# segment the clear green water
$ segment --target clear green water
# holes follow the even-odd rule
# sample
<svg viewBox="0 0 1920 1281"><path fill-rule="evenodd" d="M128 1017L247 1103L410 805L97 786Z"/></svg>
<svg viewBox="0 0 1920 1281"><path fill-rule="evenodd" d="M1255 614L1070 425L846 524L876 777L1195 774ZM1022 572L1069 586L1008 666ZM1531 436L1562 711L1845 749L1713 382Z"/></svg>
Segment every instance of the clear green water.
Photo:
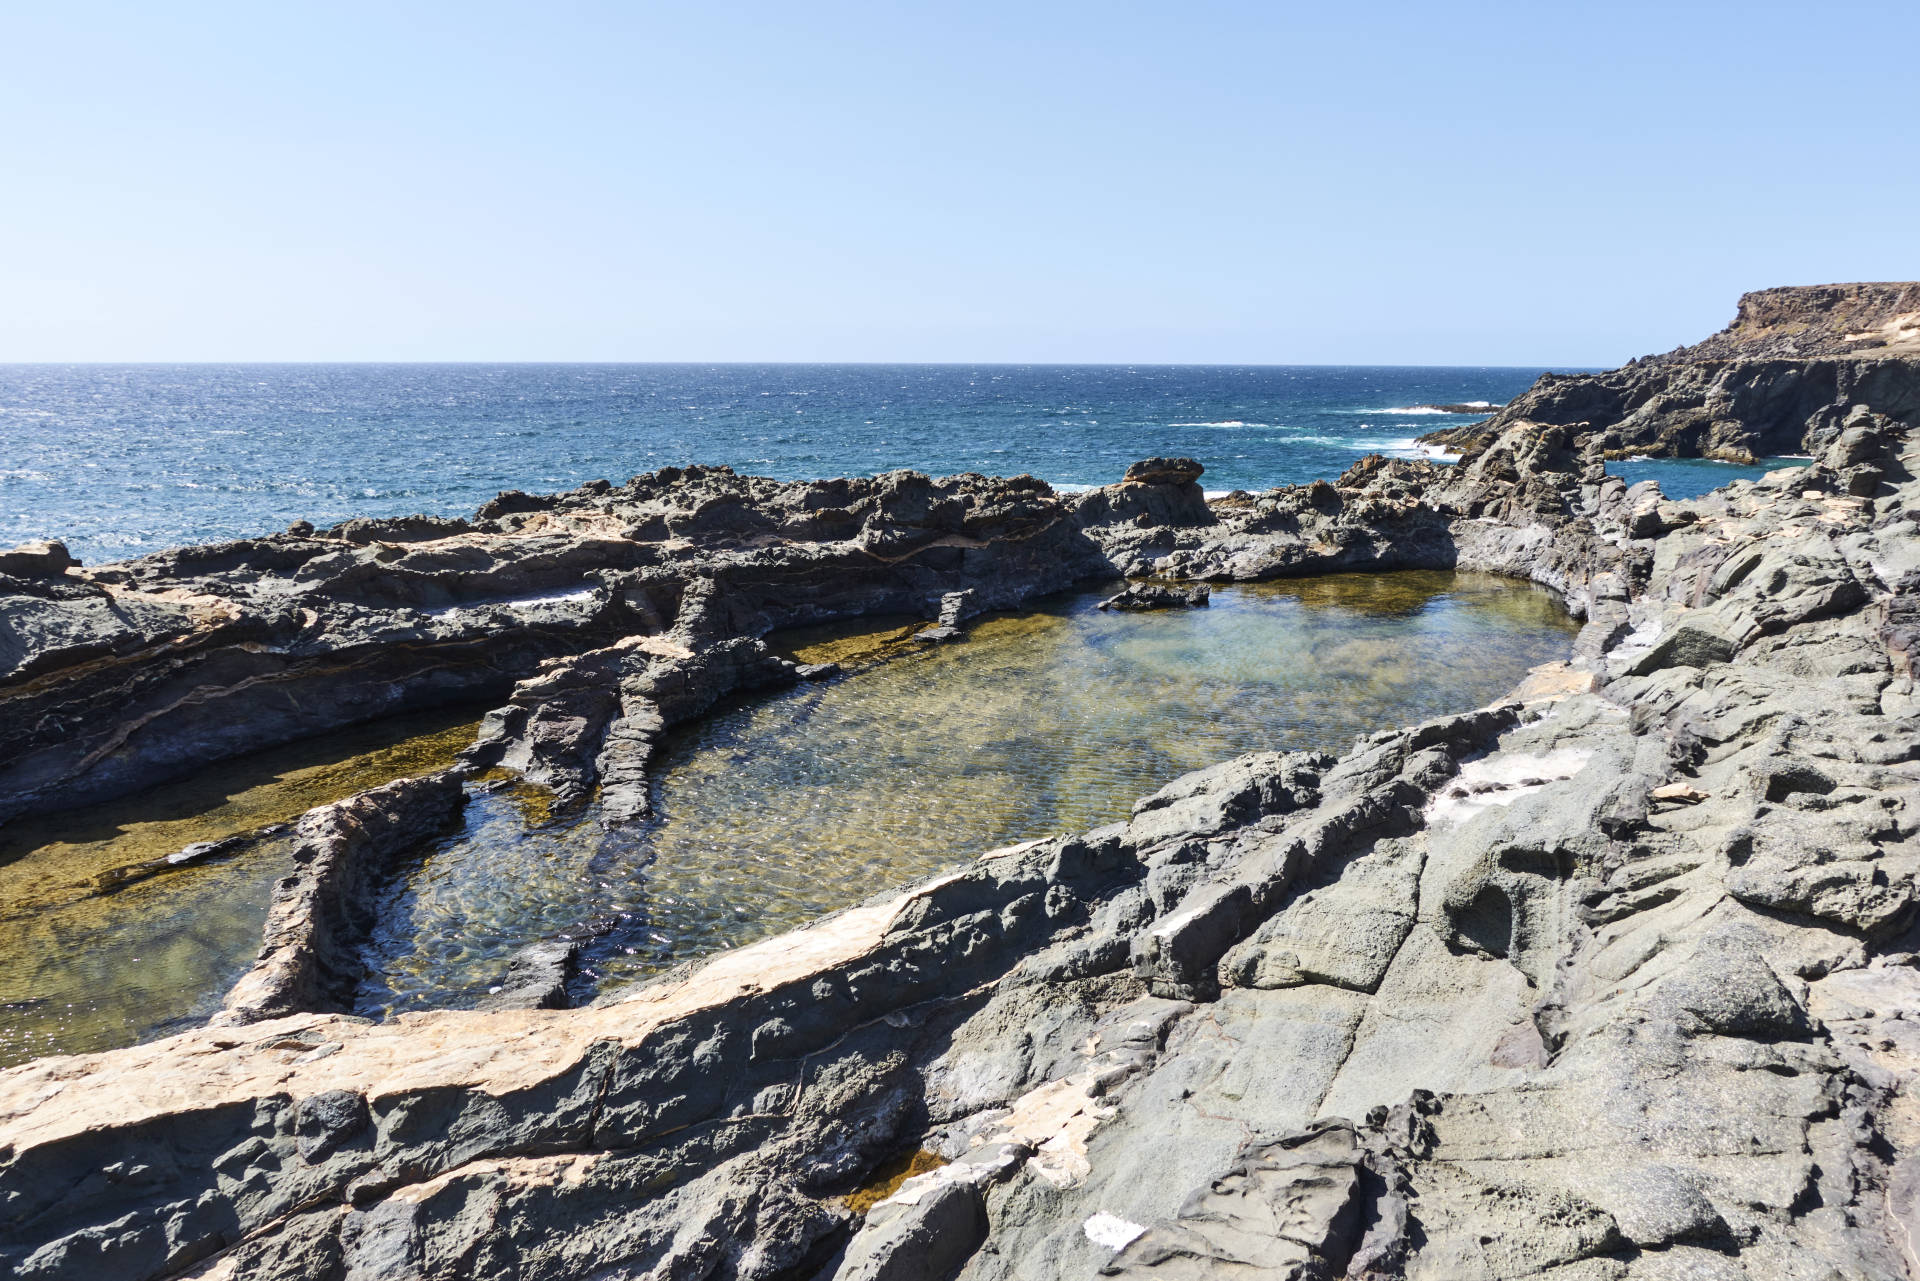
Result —
<svg viewBox="0 0 1920 1281"><path fill-rule="evenodd" d="M1061 598L1034 613L976 621L965 643L929 648L899 645L899 632L786 637L800 657L873 660L850 677L727 705L677 735L656 766L656 818L622 835L602 833L592 812L555 822L527 787L476 796L464 830L432 848L395 888L369 958L379 976L362 991L362 1013L471 1003L502 977L510 950L538 938L608 929L589 945L589 967L605 991L699 956L778 932L1009 841L1093 827L1126 815L1133 800L1179 774L1252 749L1346 748L1357 735L1481 704L1506 692L1534 665L1566 656L1574 627L1552 594L1507 580L1446 572L1346 576L1216 588L1211 609L1139 615L1100 613L1097 591Z"/></svg>
<svg viewBox="0 0 1920 1281"><path fill-rule="evenodd" d="M389 891L360 1004L364 1013L470 1004L501 979L513 949L559 933L590 934L588 988L616 989L686 960L778 932L1016 839L1084 829L1124 816L1133 800L1179 774L1254 748L1346 747L1356 735L1483 703L1510 689L1532 665L1565 656L1574 627L1548 592L1481 576L1421 572L1216 588L1210 610L1141 615L1099 613L1097 591L1060 598L1031 613L976 620L966 642L927 649L897 626L796 633L775 639L806 660L838 659L849 676L728 704L674 736L655 769L656 818L620 835L602 832L592 809L558 818L533 787L475 788L463 827L408 862ZM254 956L273 881L287 870L288 843L269 838L227 858L130 880L123 875L192 843L255 829L392 778L442 767L472 738L475 713L464 709L399 719L267 752L109 806L0 828L0 1066L45 1054L105 1049L176 1030L206 1016Z"/></svg>
<svg viewBox="0 0 1920 1281"><path fill-rule="evenodd" d="M159 872L149 865L189 845L288 821L309 809L399 777L446 767L475 734L477 711L459 708L404 716L250 755L182 781L86 810L12 823L0 830L0 1067L50 1053L77 1053L119 1046L186 1027L209 1015L256 954L274 881L289 870L290 845L283 839L265 839L230 856Z"/></svg>

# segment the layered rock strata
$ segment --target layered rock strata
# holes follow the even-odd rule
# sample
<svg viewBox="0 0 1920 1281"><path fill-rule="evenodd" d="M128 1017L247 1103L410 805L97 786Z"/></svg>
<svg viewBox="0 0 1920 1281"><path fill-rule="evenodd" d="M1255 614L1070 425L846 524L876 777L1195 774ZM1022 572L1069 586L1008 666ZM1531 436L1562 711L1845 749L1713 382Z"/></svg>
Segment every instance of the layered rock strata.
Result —
<svg viewBox="0 0 1920 1281"><path fill-rule="evenodd" d="M1910 282L1775 288L1743 295L1733 324L1702 342L1599 374L1543 375L1532 388L1484 423L1432 432L1422 441L1455 448L1470 447L1521 421L1581 426L1593 433L1609 458L1640 454L1750 462L1760 457L1801 452L1807 430L1834 424L1857 405L1910 424L1920 420L1920 284Z"/></svg>
<svg viewBox="0 0 1920 1281"><path fill-rule="evenodd" d="M601 481L560 496L501 495L472 519L356 519L322 532L302 523L283 535L179 550L91 570L71 565L62 548L23 549L0 561L0 818L70 807L154 784L231 755L399 711L465 699L499 700L547 663L635 637L655 637L696 653L784 626L876 613L933 614L945 594L966 591L969 611L1001 608L1111 571L1081 532L1071 505L1039 481L892 474L875 479L783 484L716 468L665 469L616 488Z"/></svg>
<svg viewBox="0 0 1920 1281"><path fill-rule="evenodd" d="M450 772L398 781L313 810L302 817L294 830L293 871L276 883L257 962L228 993L213 1026L240 1026L300 1012L348 1010L361 976L356 950L370 932L376 890L395 858L452 825L465 802L460 779Z"/></svg>
<svg viewBox="0 0 1920 1281"><path fill-rule="evenodd" d="M701 469L543 499L506 494L474 522L362 522L85 572L45 547L10 561L0 707L53 719L9 720L12 813L64 803L176 767L180 753L359 713L380 678L392 702L477 690L506 698L471 757L635 813L654 736L726 689L802 676L756 640L774 624L911 611L957 633L965 615L1104 573L1219 582L1352 569L1476 567L1554 586L1584 623L1571 661L1542 668L1501 704L1369 736L1341 754L1257 752L1171 782L1111 827L990 851L922 884L577 1010L495 1009L368 1021L339 1014L319 877L369 869L429 828L452 779L410 783L303 819L304 868L282 888L247 1023L0 1071L0 1264L21 1277L1031 1279L1081 1276L1504 1279L1915 1277L1919 1200L1920 714L1912 661L1920 642L1920 439L1882 398L1814 407L1795 427L1810 464L1682 503L1605 474L1610 434L1506 411L1454 467L1370 457L1333 481L1205 501L1191 460L1150 459L1119 485L1064 499L1035 482L902 477L790 487ZM1838 359L1785 299L1744 302L1734 341L1776 357ZM571 949L556 943L519 956L495 1004L563 1001ZM1864 324L1901 361L1903 295L1865 289L1826 302L1835 332ZM342 695L288 720L272 700L324 688L340 672ZM271 634L275 609L299 599L318 631ZM249 712L262 724L209 739L210 707Z"/></svg>
<svg viewBox="0 0 1920 1281"><path fill-rule="evenodd" d="M1910 658L1920 627L1920 446L1909 426L1863 409L1814 432L1812 464L1682 503L1604 475L1598 442L1554 425L1516 424L1454 468L1371 458L1330 483L1191 506L1178 478L1102 491L1079 502L1076 535L1127 572L1226 580L1361 567L1472 565L1555 585L1586 621L1571 662L1538 671L1507 703L1366 738L1344 754L1256 753L1172 782L1111 828L993 851L939 878L580 1010L417 1014L382 1025L323 1012L195 1032L113 1053L43 1060L0 1075L0 1258L24 1277L814 1277L1811 1278L1911 1276L1920 1057L1914 904L1920 865L1920 726ZM917 1151L913 1178L869 1186Z"/></svg>

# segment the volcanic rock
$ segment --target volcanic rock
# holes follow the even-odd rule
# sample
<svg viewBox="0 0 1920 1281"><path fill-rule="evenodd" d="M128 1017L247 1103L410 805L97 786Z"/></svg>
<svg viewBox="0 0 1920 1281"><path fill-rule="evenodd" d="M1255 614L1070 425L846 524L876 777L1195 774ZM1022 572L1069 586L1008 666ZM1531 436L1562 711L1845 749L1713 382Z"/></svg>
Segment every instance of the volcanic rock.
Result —
<svg viewBox="0 0 1920 1281"><path fill-rule="evenodd" d="M1179 587L1163 584L1138 583L1129 585L1120 592L1100 602L1098 608L1139 612L1160 610L1205 607L1209 604L1210 590L1204 584L1187 587Z"/></svg>
<svg viewBox="0 0 1920 1281"><path fill-rule="evenodd" d="M1494 437L1511 424L1524 421L1582 426L1608 458L1642 454L1750 462L1764 456L1806 451L1808 434L1853 409L1865 409L1908 425L1920 420L1920 283L1890 283L1776 288L1745 294L1732 325L1700 343L1599 374L1542 375L1532 388L1484 423L1430 433L1422 441L1466 451Z"/></svg>
<svg viewBox="0 0 1920 1281"><path fill-rule="evenodd" d="M932 599L971 588L984 609L1068 578L1113 573L1223 582L1349 569L1446 566L1504 572L1560 591L1585 624L1572 656L1511 698L1418 725L1382 728L1341 753L1256 753L1169 782L1122 822L978 855L810 926L724 954L583 1008L416 1012L384 1023L328 1012L197 1029L145 1045L0 1071L0 1264L22 1277L1587 1278L1912 1276L1920 1227L1920 429L1881 403L1843 403L1794 425L1820 444L1806 465L1678 503L1606 475L1607 433L1505 414L1457 465L1364 458L1335 481L1238 497L1195 519L1177 483L1123 483L1064 501L1028 483L889 477L793 487L702 471L658 474L619 491L500 500L479 524L382 561L335 537L229 545L111 568L79 597L21 593L39 604L14 665L70 665L59 635L93 637L119 682L148 661L106 629L98 596L124 583L193 583L242 617L209 614L174 659L188 665L258 644L246 611L299 580L395 589L392 566L579 557L592 541L651 547L658 560L597 580L576 627L540 630L558 718L619 722L629 681L662 715L714 687L676 664L762 660L738 644L772 621L925 610ZM531 734L548 694L493 739L528 768L593 758L589 733ZM75 733L129 732L104 701L68 703ZM402 614L366 603L352 627L366 646ZM474 634L515 650L526 630L499 619ZM125 602L128 629L187 604Z"/></svg>

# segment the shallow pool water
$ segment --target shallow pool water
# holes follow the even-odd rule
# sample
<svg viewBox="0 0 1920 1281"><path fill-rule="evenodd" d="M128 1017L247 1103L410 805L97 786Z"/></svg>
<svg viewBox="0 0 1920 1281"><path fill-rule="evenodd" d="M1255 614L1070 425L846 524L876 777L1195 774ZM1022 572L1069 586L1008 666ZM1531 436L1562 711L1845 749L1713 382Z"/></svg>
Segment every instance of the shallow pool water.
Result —
<svg viewBox="0 0 1920 1281"><path fill-rule="evenodd" d="M290 842L270 836L224 857L168 868L163 860L187 846L283 823L312 808L402 776L446 767L476 732L477 711L457 708L405 716L257 753L135 796L78 811L11 823L0 829L0 1067L42 1055L112 1048L190 1025L209 1014L256 954L274 881L289 870Z"/></svg>
<svg viewBox="0 0 1920 1281"><path fill-rule="evenodd" d="M463 830L430 848L394 887L368 958L377 976L362 990L361 1013L472 1003L502 977L512 949L556 933L589 939L587 986L608 990L710 952L786 929L999 845L1125 818L1132 801L1178 775L1252 749L1346 748L1357 735L1482 704L1506 692L1534 665L1566 656L1575 626L1550 593L1508 580L1449 572L1342 576L1215 588L1211 609L1138 615L1099 612L1097 591L1059 598L1030 613L976 620L963 643L928 648L903 643L900 631L785 637L799 658L846 660L854 670L833 681L731 703L677 734L655 767L655 818L622 834L603 833L592 810L556 820L532 788L510 787L475 796Z"/></svg>
<svg viewBox="0 0 1920 1281"><path fill-rule="evenodd" d="M1607 462L1607 470L1631 485L1650 479L1658 481L1663 495L1670 500L1685 500L1699 497L1736 480L1757 480L1772 471L1808 465L1809 459L1780 457L1763 459L1753 464L1740 464L1700 458L1643 458Z"/></svg>

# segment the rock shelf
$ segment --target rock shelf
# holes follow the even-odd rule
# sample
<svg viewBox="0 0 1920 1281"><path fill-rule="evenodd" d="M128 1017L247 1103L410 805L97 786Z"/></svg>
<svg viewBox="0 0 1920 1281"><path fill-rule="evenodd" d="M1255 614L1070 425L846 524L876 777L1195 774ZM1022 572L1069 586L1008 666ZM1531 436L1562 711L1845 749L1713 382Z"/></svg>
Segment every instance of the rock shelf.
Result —
<svg viewBox="0 0 1920 1281"><path fill-rule="evenodd" d="M1097 573L1221 582L1354 568L1474 567L1554 586L1584 623L1572 662L1541 670L1499 704L1371 735L1344 754L1254 753L1175 780L1111 827L989 851L958 870L582 1009L416 1014L381 1023L310 1011L0 1072L0 1258L21 1277L1058 1278L1884 1278L1912 1276L1920 1056L1914 904L1920 865L1920 722L1911 661L1920 610L1920 442L1907 422L1860 403L1807 422L1809 464L1681 503L1605 475L1605 435L1504 413L1455 467L1370 457L1336 481L1205 502L1183 460L1153 460L1136 481L1061 499L1036 482L898 477L791 487L703 470L544 499L505 495L472 523L373 522L19 582L6 700L66 718L68 741L10 714L13 813L77 800L165 770L186 746L220 739L196 705L242 709L340 679L347 690L310 716L350 717L372 699L522 680L489 739L525 770L602 762L659 663L753 640L773 624L900 609L933 618L953 591L988 609ZM590 596L514 610L497 603L576 590L591 577ZM866 1196L878 1170L922 1170Z"/></svg>

